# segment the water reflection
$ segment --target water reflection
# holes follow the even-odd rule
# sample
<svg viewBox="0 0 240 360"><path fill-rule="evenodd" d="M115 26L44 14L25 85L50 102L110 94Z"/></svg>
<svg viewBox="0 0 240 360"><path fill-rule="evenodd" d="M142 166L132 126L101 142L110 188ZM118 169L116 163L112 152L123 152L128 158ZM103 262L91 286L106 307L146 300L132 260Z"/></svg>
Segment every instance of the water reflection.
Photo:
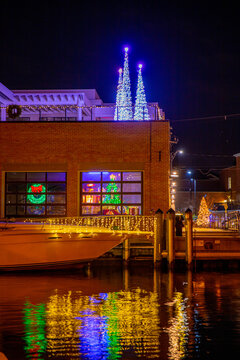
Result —
<svg viewBox="0 0 240 360"><path fill-rule="evenodd" d="M102 293L90 296L84 296L80 294L76 297L70 292L66 295L60 295L56 294L51 296L47 304L46 321L48 345L48 351L53 355L57 354L63 356L69 355L73 356L79 354L85 359L117 359L121 357L123 353L129 351L134 352L137 356L148 355L150 358L159 353L160 346L159 339L160 320L159 319L159 303L158 294L153 292L148 292L138 288L131 291L122 291L110 293Z"/></svg>
<svg viewBox="0 0 240 360"><path fill-rule="evenodd" d="M169 322L169 327L167 331L169 335L169 349L168 353L169 355L169 359L181 359L185 356L189 330L188 323L188 318L186 308L186 303L188 299L183 299L183 294L179 292L175 292L173 297L174 315Z"/></svg>
<svg viewBox="0 0 240 360"><path fill-rule="evenodd" d="M39 304L35 305L30 303L31 302L26 302L24 306L24 311L23 320L25 327L25 337L24 335L25 344L24 348L26 352L27 358L32 359L41 359L46 350L47 343L45 333L45 321L46 317L45 310L45 304Z"/></svg>
<svg viewBox="0 0 240 360"><path fill-rule="evenodd" d="M167 297L168 301L162 304L164 309L160 311L161 303L160 293L161 289L161 275L159 271L153 270L153 291L146 290L139 287L129 290L129 272L126 266L123 270L123 284L125 289L115 292L100 293L86 296L80 291L69 291L65 294L59 294L57 289L45 304L33 305L27 302L24 307L25 339L26 344L25 349L27 354L34 355L36 359L46 351L48 357L77 358L92 360L105 359L113 360L127 357L131 354L138 358L158 358L161 352L160 341L160 335L162 331L168 333L168 358L173 359L182 359L186 353L189 329L188 325L187 300L182 292L174 292L174 272L168 272L167 287Z"/></svg>
<svg viewBox="0 0 240 360"><path fill-rule="evenodd" d="M0 351L4 350L9 359L79 359L94 360L107 359L111 360L130 359L170 359L177 360L189 358L211 358L209 354L220 354L224 343L233 353L239 349L240 319L240 279L237 274L229 275L208 274L176 273L171 272L165 273L151 269L130 269L126 267L115 272L99 270L89 277L79 276L52 276L26 277L22 276L10 277L0 277L0 306L2 318L0 322ZM221 327L223 323L225 327L225 335ZM14 338L14 347L10 344Z"/></svg>

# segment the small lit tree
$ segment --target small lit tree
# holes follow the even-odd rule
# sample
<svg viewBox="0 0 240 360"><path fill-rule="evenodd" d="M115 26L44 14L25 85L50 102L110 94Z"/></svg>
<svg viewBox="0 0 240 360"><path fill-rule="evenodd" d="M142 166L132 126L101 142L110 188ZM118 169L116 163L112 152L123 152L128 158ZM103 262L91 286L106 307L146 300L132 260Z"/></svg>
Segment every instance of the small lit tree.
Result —
<svg viewBox="0 0 240 360"><path fill-rule="evenodd" d="M122 120L122 114L123 110L122 105L122 97L123 83L123 79L122 70L120 67L119 72L119 77L117 89L116 104L114 118L115 121L120 120Z"/></svg>
<svg viewBox="0 0 240 360"><path fill-rule="evenodd" d="M204 195L201 200L201 201L198 214L197 223L196 221L197 226L202 227L208 227L209 225L210 219L209 221L210 211L209 211Z"/></svg>
<svg viewBox="0 0 240 360"><path fill-rule="evenodd" d="M138 77L138 81L137 88L135 105L134 120L140 121L143 120L150 120L147 104L145 91L143 82L142 73L142 64L139 64Z"/></svg>
<svg viewBox="0 0 240 360"><path fill-rule="evenodd" d="M131 87L129 70L128 53L128 47L125 47L124 52L125 50L124 61L123 75L122 84L122 89L120 103L121 108L122 106L121 116L119 120L124 121L133 119L132 106Z"/></svg>

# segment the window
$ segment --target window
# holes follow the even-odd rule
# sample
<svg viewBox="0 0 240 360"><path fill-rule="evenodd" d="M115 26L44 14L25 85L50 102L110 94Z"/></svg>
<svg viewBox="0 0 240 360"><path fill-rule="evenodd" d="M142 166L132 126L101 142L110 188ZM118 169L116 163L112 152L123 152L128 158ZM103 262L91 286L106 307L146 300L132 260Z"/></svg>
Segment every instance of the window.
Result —
<svg viewBox="0 0 240 360"><path fill-rule="evenodd" d="M138 215L142 214L142 172L117 172L105 171L101 172L98 171L86 172L81 173L81 215Z"/></svg>
<svg viewBox="0 0 240 360"><path fill-rule="evenodd" d="M6 193L5 212L6 216L21 217L25 217L38 216L42 217L47 216L66 216L66 173L54 172L8 172L6 175Z"/></svg>

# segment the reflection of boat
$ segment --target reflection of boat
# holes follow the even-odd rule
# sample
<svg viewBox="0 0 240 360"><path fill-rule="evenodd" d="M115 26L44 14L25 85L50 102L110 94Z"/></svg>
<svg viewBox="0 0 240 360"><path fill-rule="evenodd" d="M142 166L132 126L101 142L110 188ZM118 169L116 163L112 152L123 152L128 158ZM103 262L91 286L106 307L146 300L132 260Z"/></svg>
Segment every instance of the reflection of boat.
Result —
<svg viewBox="0 0 240 360"><path fill-rule="evenodd" d="M14 270L40 268L54 268L68 265L79 264L83 264L100 256L122 242L125 238L120 234L114 234L107 229L83 226L65 225L53 225L37 223L0 223L0 270Z"/></svg>

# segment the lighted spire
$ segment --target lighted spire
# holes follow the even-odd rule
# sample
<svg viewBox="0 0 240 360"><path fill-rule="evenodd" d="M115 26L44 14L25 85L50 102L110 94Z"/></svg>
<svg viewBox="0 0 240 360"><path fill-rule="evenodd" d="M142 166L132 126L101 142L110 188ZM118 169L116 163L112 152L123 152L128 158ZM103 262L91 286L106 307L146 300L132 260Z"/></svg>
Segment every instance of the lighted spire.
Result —
<svg viewBox="0 0 240 360"><path fill-rule="evenodd" d="M121 119L119 120L132 120L133 116L132 111L132 105L131 88L128 59L128 47L125 47L124 52L125 50L124 60L123 79L123 84L121 102L122 110Z"/></svg>
<svg viewBox="0 0 240 360"><path fill-rule="evenodd" d="M150 120L150 119L147 106L146 96L143 82L142 75L142 64L139 64L138 68L138 80L136 96L135 104L134 119L135 120L139 121L144 120Z"/></svg>
<svg viewBox="0 0 240 360"><path fill-rule="evenodd" d="M117 121L117 120L121 120L122 116L121 100L122 96L122 89L123 81L122 68L120 68L119 71L119 77L117 89L116 104L115 112L114 116L114 120Z"/></svg>

